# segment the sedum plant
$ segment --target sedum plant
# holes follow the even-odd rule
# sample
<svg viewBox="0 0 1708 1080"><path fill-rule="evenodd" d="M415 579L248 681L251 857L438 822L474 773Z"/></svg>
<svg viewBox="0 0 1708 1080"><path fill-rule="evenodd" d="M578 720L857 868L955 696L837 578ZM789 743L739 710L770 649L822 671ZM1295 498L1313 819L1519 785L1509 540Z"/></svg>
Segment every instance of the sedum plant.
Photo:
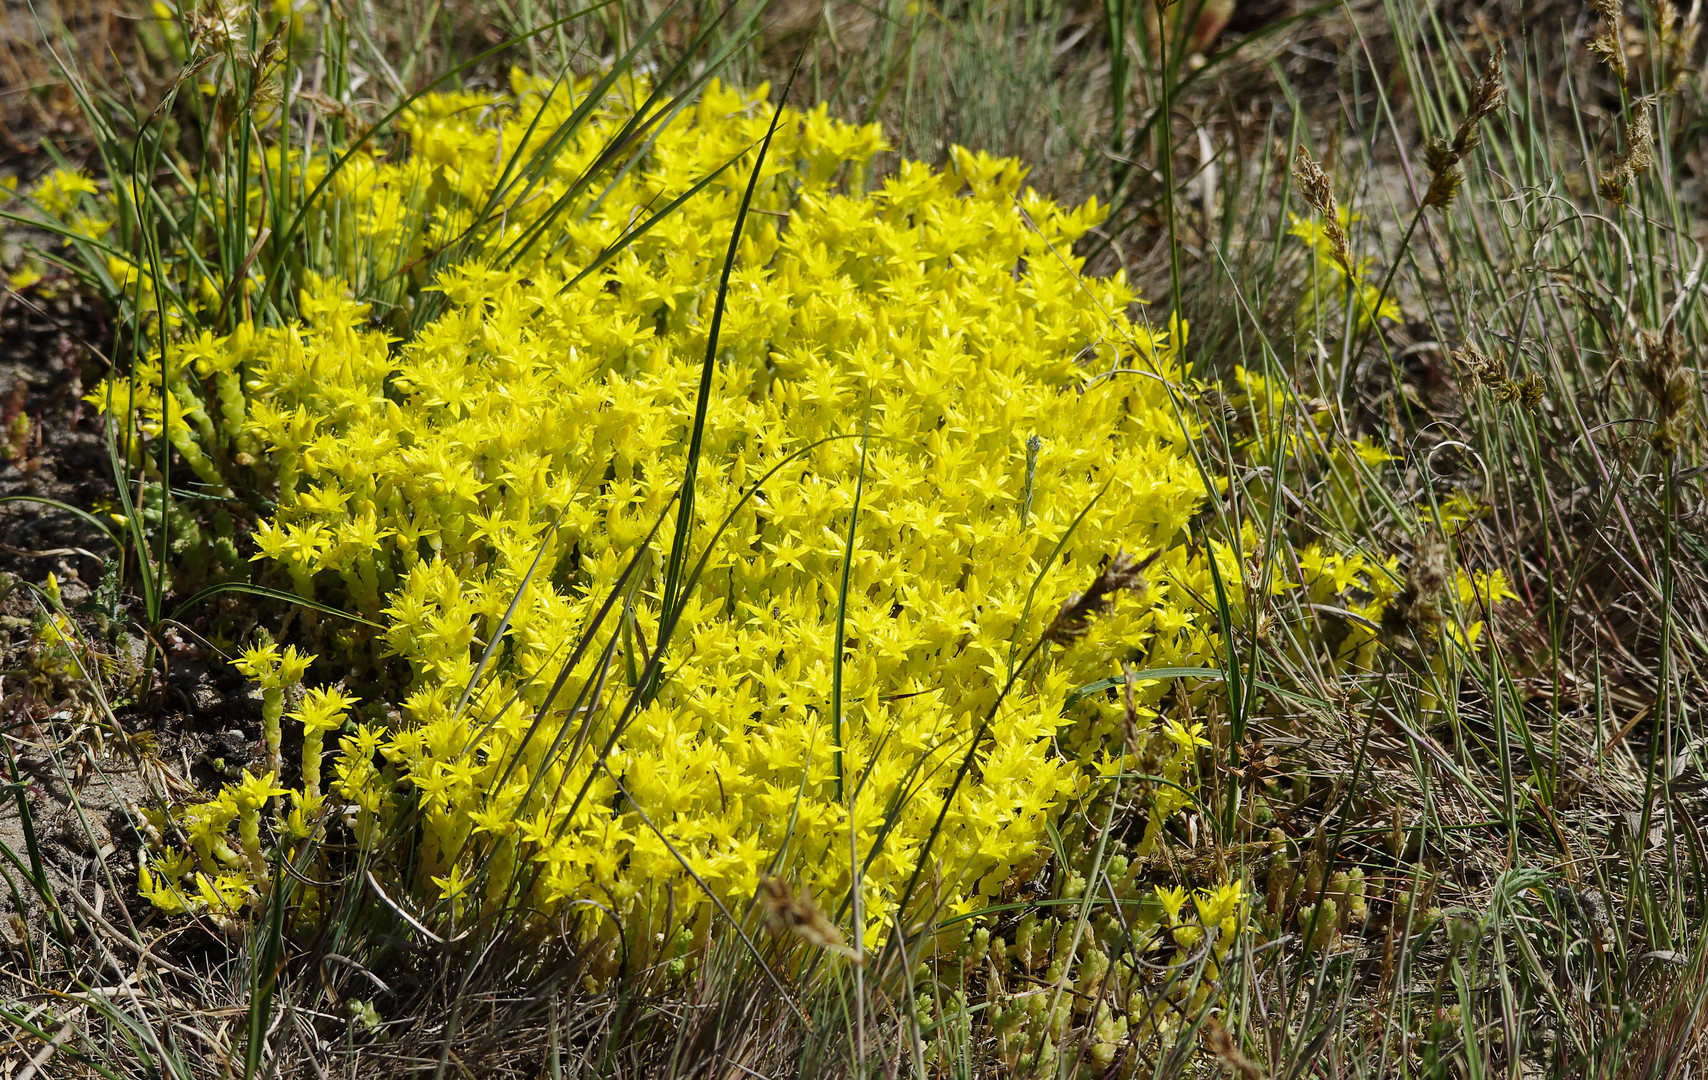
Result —
<svg viewBox="0 0 1708 1080"><path fill-rule="evenodd" d="M1037 865L1045 826L1062 802L1128 761L1120 708L1093 695L1067 708L1071 691L1121 668L1200 666L1219 654L1205 620L1212 557L1237 582L1239 552L1183 542L1206 489L1178 409L1177 340L1127 320L1137 298L1122 278L1086 279L1071 247L1101 216L1095 203L1069 211L1025 188L1018 164L958 150L948 172L909 162L868 191L880 132L785 109L751 200L708 376L691 522L676 529L721 258L751 165L728 170L772 123L763 97L712 85L692 108L658 125L644 166L556 211L551 235L533 230L609 136L587 124L525 193L515 193L487 249L428 286L441 310L400 347L336 281L309 281L299 302L305 322L167 342L165 366L93 395L142 412L209 484L264 490L277 506L254 530L255 557L299 594L384 624L384 633L340 632L332 641L402 707L398 724L344 737L325 786L366 839L418 830L408 884L456 911L582 906L597 936L750 897L769 872L797 878L819 898L850 897L855 867L866 932L875 940L924 862L946 913L972 912ZM587 89L516 75L512 95L426 97L409 114L410 156L364 164L360 182L378 191L430 193L439 237L455 235L536 130L554 128ZM1187 801L1197 736L1153 709L1165 685L1139 683L1146 733L1131 747L1181 782L1157 796L1150 836ZM1064 602L1124 550L1149 566L1103 613L1019 666ZM704 564L691 591L671 579L671 532ZM378 198L355 201L349 229L384 231L394 213ZM641 93L631 85L598 106L606 124L622 124ZM667 620L676 624L664 670L645 682ZM156 859L158 890L190 860ZM665 218L647 214L713 177ZM601 623L595 612L616 594L620 614ZM970 776L957 778L977 732Z"/></svg>
<svg viewBox="0 0 1708 1080"><path fill-rule="evenodd" d="M1260 544L1248 526L1238 547L1190 539L1208 489L1182 409L1184 322L1153 330L1123 277L1086 278L1072 246L1102 218L1095 202L1069 210L1024 187L1021 166L957 148L947 171L908 161L872 185L882 134L711 83L689 108L643 116L650 148L604 187L583 184L619 128L654 106L635 81L565 83L514 74L510 94L426 96L405 114L408 154L356 158L329 188L343 227L366 247L422 244L413 263L491 219L471 257L446 267L408 301L420 330L401 342L338 280L305 276L298 323L178 337L91 397L143 416L143 443L164 438L207 486L262 494L270 507L253 530L254 559L303 599L340 607L382 627L324 633L316 647L359 677L352 689L399 705L395 723L349 725L323 774L323 748L356 698L327 688L304 697L301 786L274 806L281 853L327 822L347 829L392 880L457 919L511 912L578 915L581 935L640 948L702 932L714 907L741 905L772 875L796 880L873 945L902 919L976 914L1040 866L1046 827L1066 801L1132 771L1155 777L1137 861L1190 800L1204 731L1158 709L1170 674L1220 663L1217 594L1238 623ZM268 886L248 822L273 781L252 779L187 817L189 850L159 829L145 890L164 907L234 911ZM1305 586L1371 586L1382 568L1323 559ZM1220 964L1231 946L1238 886L1212 901ZM528 143L544 131L569 132L541 167ZM730 233L744 214L725 291L715 285ZM1134 698L1089 691L1127 669ZM279 680L273 657L245 657L254 678ZM266 743L279 761L278 706L270 707Z"/></svg>
<svg viewBox="0 0 1708 1080"><path fill-rule="evenodd" d="M302 653L293 646L287 646L281 651L276 644L266 643L247 649L233 664L238 670L258 685L262 693L262 711L263 733L268 767L276 773L282 768L282 751L283 719L286 690L300 683L314 657Z"/></svg>

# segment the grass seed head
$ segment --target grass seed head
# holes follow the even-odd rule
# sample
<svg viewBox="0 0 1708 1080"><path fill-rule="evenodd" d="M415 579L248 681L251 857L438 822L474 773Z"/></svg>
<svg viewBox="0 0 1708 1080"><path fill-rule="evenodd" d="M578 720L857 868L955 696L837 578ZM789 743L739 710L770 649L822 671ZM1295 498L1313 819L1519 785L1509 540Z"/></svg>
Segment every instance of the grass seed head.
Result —
<svg viewBox="0 0 1708 1080"><path fill-rule="evenodd" d="M1634 115L1632 122L1626 126L1626 151L1621 161L1628 176L1632 177L1653 167L1654 161L1654 148L1651 115L1651 103L1647 100L1640 100L1633 105Z"/></svg>
<svg viewBox="0 0 1708 1080"><path fill-rule="evenodd" d="M1450 207L1464 178L1464 172L1455 166L1451 166L1443 170L1435 173L1425 195L1423 202L1424 206L1444 210Z"/></svg>
<svg viewBox="0 0 1708 1080"><path fill-rule="evenodd" d="M843 935L814 902L809 889L804 886L798 896L781 877L768 877L761 882L760 897L766 911L768 924L774 934L793 934L815 947L855 960L860 959L855 951L849 947Z"/></svg>
<svg viewBox="0 0 1708 1080"><path fill-rule="evenodd" d="M1383 628L1392 636L1400 639L1409 638L1426 652L1430 651L1443 621L1439 596L1449 580L1446 545L1439 532L1431 528L1419 538L1405 588L1383 614ZM1509 382L1502 385L1502 390L1517 385Z"/></svg>
<svg viewBox="0 0 1708 1080"><path fill-rule="evenodd" d="M1677 8L1669 2L1662 2L1657 22L1662 41L1669 51L1669 60L1675 72L1675 80L1679 78L1687 68L1691 66L1701 27L1699 6L1693 4L1689 13L1681 20Z"/></svg>
<svg viewBox="0 0 1708 1080"><path fill-rule="evenodd" d="M1499 45L1491 53L1474 94L1471 121L1476 122L1492 115L1505 106L1507 94L1503 76L1504 45Z"/></svg>
<svg viewBox="0 0 1708 1080"><path fill-rule="evenodd" d="M1231 1070L1244 1080L1262 1080L1265 1074L1260 1066L1242 1053L1220 1021L1212 1017L1207 1023L1205 1029L1205 1042L1211 1051Z"/></svg>
<svg viewBox="0 0 1708 1080"><path fill-rule="evenodd" d="M1675 454L1682 441L1691 411L1693 383L1692 373L1684 363L1673 327L1669 324L1664 332L1646 332L1639 336L1645 359L1636 366L1636 377L1653 401L1655 426L1650 441L1658 451L1667 455Z"/></svg>
<svg viewBox="0 0 1708 1080"><path fill-rule="evenodd" d="M1425 145L1425 161L1432 175L1432 181L1423 199L1423 206L1444 209L1450 206L1465 175L1457 166L1480 141L1480 122L1500 110L1506 102L1506 91L1502 73L1504 48L1497 48L1489 57L1482 75L1473 89L1470 109L1450 143L1440 138L1430 138Z"/></svg>
<svg viewBox="0 0 1708 1080"><path fill-rule="evenodd" d="M1069 644L1086 634L1093 618L1107 610L1117 594L1124 592L1142 593L1148 587L1142 572L1161 554L1160 549L1138 562L1119 549L1085 592L1070 595L1044 633L1044 639L1063 645Z"/></svg>
<svg viewBox="0 0 1708 1080"><path fill-rule="evenodd" d="M1540 375L1532 373L1520 381L1518 400L1527 409L1533 411L1539 408L1544 398L1546 390L1545 382Z"/></svg>
<svg viewBox="0 0 1708 1080"><path fill-rule="evenodd" d="M1355 274L1345 230L1341 223L1341 214L1330 178L1319 162L1313 159L1302 142L1297 145L1294 161L1294 177L1307 204L1323 216L1323 232L1327 239L1334 258L1350 276Z"/></svg>
<svg viewBox="0 0 1708 1080"><path fill-rule="evenodd" d="M1430 529L1420 538L1415 557L1411 581L1422 595L1433 596L1440 592L1448 580L1447 551L1445 542L1438 531Z"/></svg>
<svg viewBox="0 0 1708 1080"><path fill-rule="evenodd" d="M1507 381L1505 367L1483 352L1474 344L1467 342L1462 350L1452 353L1453 358L1464 367L1477 383L1496 390Z"/></svg>
<svg viewBox="0 0 1708 1080"><path fill-rule="evenodd" d="M1589 6L1600 19L1600 30L1588 45L1590 53L1614 70L1622 85L1627 79L1627 68L1624 50L1620 40L1622 29L1622 13L1620 0L1589 0Z"/></svg>
<svg viewBox="0 0 1708 1080"><path fill-rule="evenodd" d="M1438 137L1431 137L1426 140L1424 148L1425 163L1433 175L1438 175L1450 169L1455 163L1452 144L1446 140Z"/></svg>

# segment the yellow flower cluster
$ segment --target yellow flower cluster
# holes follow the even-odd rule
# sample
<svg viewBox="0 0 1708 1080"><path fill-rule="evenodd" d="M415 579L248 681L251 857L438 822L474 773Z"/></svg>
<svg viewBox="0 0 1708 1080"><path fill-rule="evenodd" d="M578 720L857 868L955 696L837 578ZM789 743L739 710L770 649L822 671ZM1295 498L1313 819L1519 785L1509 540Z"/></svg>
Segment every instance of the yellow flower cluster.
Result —
<svg viewBox="0 0 1708 1080"><path fill-rule="evenodd" d="M288 793L277 784L277 774L270 771L260 776L245 772L239 782L224 787L213 799L169 810L160 807L144 808L143 827L150 845L150 856L139 868L138 893L166 912L202 912L226 925L257 899L271 878L262 840L261 813L271 799ZM180 838L187 844L187 850L168 841ZM237 828L236 847L229 830Z"/></svg>
<svg viewBox="0 0 1708 1080"><path fill-rule="evenodd" d="M1160 888L1156 890L1156 898L1166 914L1171 936L1177 948L1172 963L1184 969L1194 962L1192 954L1207 944L1203 973L1185 1006L1186 1015L1193 1016L1207 1003L1247 916L1247 899L1239 883L1226 883L1211 889L1198 891L1191 896L1197 915L1196 920L1183 919L1181 912L1189 895L1184 887Z"/></svg>
<svg viewBox="0 0 1708 1080"><path fill-rule="evenodd" d="M326 732L342 729L356 699L335 688L316 688L302 694L299 707L288 715L303 731L299 790L279 786L280 760L276 734L281 728L284 692L293 688L314 657L268 644L249 649L235 665L261 685L269 769L260 775L245 770L237 782L226 785L211 800L169 807L145 807L143 817L149 852L139 871L138 894L165 911L205 913L221 925L235 928L239 914L260 900L271 883L271 861L262 837L263 811L273 806L272 823L280 843L273 856L294 857L294 845L311 837L326 801L319 788ZM291 810L272 800L289 795ZM316 898L310 896L304 908L313 908ZM352 805L353 816L361 814L358 805Z"/></svg>
<svg viewBox="0 0 1708 1080"><path fill-rule="evenodd" d="M1125 318L1136 297L1122 278L1086 278L1070 248L1102 215L1095 203L1070 211L1025 188L1018 164L958 150L948 172L907 161L869 192L864 180L882 135L813 113L783 113L739 247L710 376L688 546L705 568L685 600L656 684L635 690L661 638L668 539L675 529L721 263L757 144L773 119L763 97L712 85L688 111L658 126L644 163L606 184L578 186L637 99L633 86L613 95L528 184L509 184L517 154L569 116L587 90L516 75L512 96L447 95L423 100L409 117L409 156L366 160L338 181L361 244L438 244L466 228L474 209L498 197L503 219L478 257L439 276L440 314L397 350L338 282L311 282L300 300L306 323L178 342L129 401L208 484L273 492L278 509L252 539L297 592L384 623L381 637L340 636L359 670L391 671L405 683L400 724L345 735L326 790L364 843L411 822L420 830L409 884L457 911L512 903L589 912L587 932L646 940L707 910L706 893L739 903L776 871L831 902L849 895L857 865L868 936L877 937L920 863L948 912L971 912L1037 863L1046 825L1063 800L1138 757L1190 787L1198 735L1155 716L1164 682L1139 682L1140 731L1123 739L1124 708L1094 695L1067 707L1072 690L1122 669L1214 664L1212 557L1224 581L1241 582L1241 552L1185 544L1187 522L1206 494L1179 413L1175 343ZM1051 647L999 702L1016 664L1065 602L1120 550L1150 556L1147 589L1126 592L1080 637ZM211 869L242 867L246 833L231 850L155 858L156 875L195 890ZM590 274L578 275L671 199L736 159L740 161ZM1151 834L1187 800L1172 787L1154 806ZM209 816L211 834L243 816L235 796ZM320 763L305 760L302 805L314 805ZM955 790L960 764L988 716L971 772ZM425 236L408 236L409 214L432 205ZM348 698L313 723L321 739ZM563 199L549 232L532 227ZM266 675L278 656L245 659Z"/></svg>

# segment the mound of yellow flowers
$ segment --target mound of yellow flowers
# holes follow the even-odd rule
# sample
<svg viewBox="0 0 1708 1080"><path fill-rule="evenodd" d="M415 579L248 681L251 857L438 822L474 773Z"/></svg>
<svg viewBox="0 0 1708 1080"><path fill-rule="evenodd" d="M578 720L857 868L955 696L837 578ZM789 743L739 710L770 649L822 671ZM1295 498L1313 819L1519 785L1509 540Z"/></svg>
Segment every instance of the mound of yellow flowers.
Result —
<svg viewBox="0 0 1708 1080"><path fill-rule="evenodd" d="M607 183L578 185L639 96L619 87L529 184L503 184L517 155L572 114L588 90L517 75L510 96L450 95L423 100L407 118L408 155L356 158L328 189L353 246L426 250L459 234L492 198L503 220L476 256L427 284L442 310L406 343L385 336L339 281L310 281L302 296L305 323L182 341L110 391L211 488L267 491L277 507L252 535L256 556L298 594L383 624L383 634L324 630L322 657L399 684L394 724L355 724L346 693L312 690L284 720L305 728L304 783L279 800L291 763L200 806L165 814L143 889L160 906L230 915L268 886L255 815L275 798L279 850L287 855L316 828L347 828L366 846L410 833L411 855L386 871L456 917L518 906L582 913L583 933L651 939L674 925L703 926L713 901L741 905L770 873L798 881L831 910L857 886L869 938L924 892L944 914L978 909L1038 864L1046 825L1065 799L1126 765L1158 778L1144 855L1162 822L1185 806L1199 734L1155 713L1165 682L1139 681L1137 724L1099 695L1068 705L1073 689L1123 670L1215 663L1213 557L1225 582L1244 581L1237 551L1187 545L1187 523L1207 493L1178 410L1180 325L1151 333L1124 279L1084 277L1071 246L1101 219L1096 203L1068 210L1024 187L1019 165L957 149L948 171L906 161L869 189L881 132L786 109L754 190L709 371L686 549L672 559L720 271L746 183L773 115L764 97L711 85L692 108L660 124L642 164ZM1021 665L1058 613L1122 551L1145 564L1143 584ZM278 755L282 653L249 653L244 669L269 689L269 752ZM738 162L626 245L652 212L732 161Z"/></svg>

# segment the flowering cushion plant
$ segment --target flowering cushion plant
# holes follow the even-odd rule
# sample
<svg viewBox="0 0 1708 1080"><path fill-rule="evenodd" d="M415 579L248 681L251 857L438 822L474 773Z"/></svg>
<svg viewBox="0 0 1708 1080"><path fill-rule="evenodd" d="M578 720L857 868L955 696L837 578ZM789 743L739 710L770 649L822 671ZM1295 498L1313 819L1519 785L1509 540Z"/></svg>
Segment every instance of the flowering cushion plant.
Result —
<svg viewBox="0 0 1708 1080"><path fill-rule="evenodd" d="M1207 495L1179 402L1184 324L1150 330L1123 278L1085 277L1071 246L1101 219L1096 203L1068 210L1024 187L1019 165L958 149L944 172L910 161L868 190L880 132L784 109L735 252L720 330L707 358L718 274L758 144L773 120L764 98L711 84L692 107L659 123L642 163L601 186L579 183L642 94L619 85L527 185L507 183L521 149L585 104L590 82L571 87L516 74L510 95L427 97L407 117L408 156L362 159L332 189L362 243L443 244L493 204L503 212L477 252L424 285L437 313L406 343L386 336L339 280L306 281L301 323L170 342L156 364L96 395L139 412L208 486L266 492L274 506L253 534L256 557L297 593L381 624L322 641L373 687L395 687L398 719L384 727L344 720L351 696L317 690L290 717L307 731L301 783L275 825L285 853L329 819L373 849L404 833L414 842L385 872L459 917L511 908L582 913L583 934L648 942L675 924L703 927L712 905L751 898L764 875L784 874L831 904L858 891L861 931L875 941L922 875L944 913L982 908L1037 865L1047 824L1065 800L1127 767L1157 778L1140 858L1188 799L1201 731L1156 712L1165 682L1139 679L1134 705L1072 691L1123 669L1214 666L1222 653L1213 629L1219 575L1235 618L1243 618L1246 550L1188 543L1188 523ZM199 808L155 812L159 836L143 886L158 904L231 915L262 887L252 819L273 790L270 776ZM1068 600L1125 551L1146 567L1097 619L1032 651ZM243 662L277 683L281 657L254 651ZM692 520L677 526L697 430ZM268 754L277 755L280 706L269 689ZM648 215L712 177L670 214Z"/></svg>

